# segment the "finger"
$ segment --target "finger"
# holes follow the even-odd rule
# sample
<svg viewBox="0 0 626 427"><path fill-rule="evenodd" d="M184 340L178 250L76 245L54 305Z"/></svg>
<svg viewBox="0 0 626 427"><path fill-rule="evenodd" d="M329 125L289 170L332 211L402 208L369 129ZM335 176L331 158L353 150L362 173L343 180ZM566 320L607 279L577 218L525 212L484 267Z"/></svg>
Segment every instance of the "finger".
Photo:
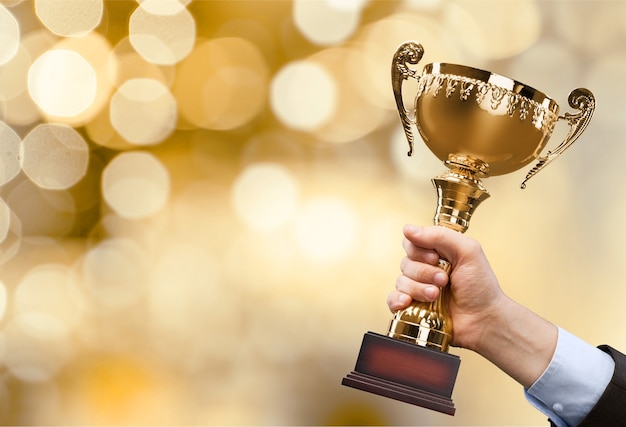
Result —
<svg viewBox="0 0 626 427"><path fill-rule="evenodd" d="M414 261L407 257L405 257L401 260L400 269L404 276L414 281L426 284L432 284L438 286L444 286L448 283L449 279L447 272L441 269L441 267Z"/></svg>
<svg viewBox="0 0 626 427"><path fill-rule="evenodd" d="M397 291L410 296L413 300L425 302L430 302L435 300L439 295L439 288L431 284L427 284L415 281L404 275L400 275L396 280L395 286Z"/></svg>
<svg viewBox="0 0 626 427"><path fill-rule="evenodd" d="M406 225L403 229L405 237L416 247L426 250L433 250L443 258L453 263L460 258L462 253L469 253L476 248L476 242L460 233L442 226L419 227L412 225Z"/></svg>
<svg viewBox="0 0 626 427"><path fill-rule="evenodd" d="M405 237L402 243L404 249L406 253L409 258L415 261L420 261L432 265L436 265L440 257L438 253L434 250L421 247L418 247Z"/></svg>
<svg viewBox="0 0 626 427"><path fill-rule="evenodd" d="M391 312L395 312L407 308L413 300L409 295L399 291L394 291L388 294L387 300L387 304Z"/></svg>

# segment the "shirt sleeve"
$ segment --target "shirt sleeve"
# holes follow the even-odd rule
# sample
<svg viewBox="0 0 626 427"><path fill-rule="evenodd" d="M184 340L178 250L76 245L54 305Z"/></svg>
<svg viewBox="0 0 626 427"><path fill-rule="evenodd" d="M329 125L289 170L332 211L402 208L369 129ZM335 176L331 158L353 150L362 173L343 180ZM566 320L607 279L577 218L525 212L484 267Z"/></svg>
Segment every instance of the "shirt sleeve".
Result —
<svg viewBox="0 0 626 427"><path fill-rule="evenodd" d="M557 346L551 362L544 372L530 388L524 391L526 398L533 406L548 416L557 427L568 427L577 426L593 408L604 391L611 379L615 368L615 363L611 356L584 341L559 327Z"/></svg>

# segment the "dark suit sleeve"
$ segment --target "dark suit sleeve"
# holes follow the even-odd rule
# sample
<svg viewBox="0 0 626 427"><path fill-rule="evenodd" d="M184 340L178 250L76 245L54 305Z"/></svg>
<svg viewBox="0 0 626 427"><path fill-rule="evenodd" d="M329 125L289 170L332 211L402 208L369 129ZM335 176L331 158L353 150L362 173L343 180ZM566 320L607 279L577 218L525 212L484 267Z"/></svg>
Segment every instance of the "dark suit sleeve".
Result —
<svg viewBox="0 0 626 427"><path fill-rule="evenodd" d="M604 345L597 347L607 353L615 360L615 370L612 379L594 407L579 425L579 427L599 427L626 426L626 356L609 346Z"/></svg>

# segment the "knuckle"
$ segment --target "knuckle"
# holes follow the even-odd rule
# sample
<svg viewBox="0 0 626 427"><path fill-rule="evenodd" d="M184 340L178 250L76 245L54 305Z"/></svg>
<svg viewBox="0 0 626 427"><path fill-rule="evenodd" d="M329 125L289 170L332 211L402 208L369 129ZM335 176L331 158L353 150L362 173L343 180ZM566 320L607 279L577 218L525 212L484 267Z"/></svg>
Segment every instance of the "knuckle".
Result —
<svg viewBox="0 0 626 427"><path fill-rule="evenodd" d="M471 238L468 238L467 245L467 250L471 253L481 253L483 249L482 248L481 244L476 240Z"/></svg>
<svg viewBox="0 0 626 427"><path fill-rule="evenodd" d="M409 258L405 256L405 257L402 258L400 262L400 270L404 273L410 260L409 259Z"/></svg>
<svg viewBox="0 0 626 427"><path fill-rule="evenodd" d="M407 277L403 275L399 275L396 279L395 284L395 289L399 291L400 291L406 288Z"/></svg>

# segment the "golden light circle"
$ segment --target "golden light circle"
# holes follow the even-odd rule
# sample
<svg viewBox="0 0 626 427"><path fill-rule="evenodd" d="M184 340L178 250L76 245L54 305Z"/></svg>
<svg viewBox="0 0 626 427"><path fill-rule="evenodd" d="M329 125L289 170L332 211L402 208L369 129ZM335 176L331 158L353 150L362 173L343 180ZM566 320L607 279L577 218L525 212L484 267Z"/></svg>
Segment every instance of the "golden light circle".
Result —
<svg viewBox="0 0 626 427"><path fill-rule="evenodd" d="M129 306L136 302L144 291L148 275L148 267L146 254L133 240L125 238L109 238L90 248L80 263L80 270L86 296L91 299L95 306L107 310L115 310Z"/></svg>
<svg viewBox="0 0 626 427"><path fill-rule="evenodd" d="M336 91L334 114L322 125L315 129L314 133L316 137L325 142L338 143L345 143L358 140L378 128L388 117L388 111L372 103L364 95L365 89L361 79L355 79L352 73L352 63L359 60L362 50L351 46L325 49L311 56L310 60L318 63L330 72L336 81L335 87Z"/></svg>
<svg viewBox="0 0 626 427"><path fill-rule="evenodd" d="M41 188L57 190L70 188L80 180L85 175L89 161L89 148L82 136L70 126L55 124L41 124L28 133L23 142L23 160L22 169L29 178Z"/></svg>
<svg viewBox="0 0 626 427"><path fill-rule="evenodd" d="M21 150L21 139L14 130L5 123L0 120L0 138L2 149L0 152L0 186L5 184L10 181L20 172L21 168L22 153Z"/></svg>
<svg viewBox="0 0 626 427"><path fill-rule="evenodd" d="M175 64L187 56L192 50L195 42L196 34L195 20L183 4L177 1L151 0L144 0L132 13L129 20L129 38L132 45L147 61L157 64Z"/></svg>
<svg viewBox="0 0 626 427"><path fill-rule="evenodd" d="M109 77L113 84L118 87L129 80L137 78L149 78L160 82L169 87L173 81L174 77L174 66L154 64L148 61L135 50L130 41L129 37L125 37L117 43L111 52L111 59L109 62Z"/></svg>
<svg viewBox="0 0 626 427"><path fill-rule="evenodd" d="M343 0L342 2L299 0L294 0L293 5L293 19L296 26L305 37L312 42L319 45L330 45L340 43L349 38L357 29L360 21L362 4L364 2L359 2Z"/></svg>
<svg viewBox="0 0 626 427"><path fill-rule="evenodd" d="M19 23L6 7L0 4L0 28L2 29L0 32L0 67L12 59L15 54L17 53L20 41L20 32Z"/></svg>
<svg viewBox="0 0 626 427"><path fill-rule="evenodd" d="M24 46L20 46L15 55L0 68L0 99L9 100L18 96L27 89L27 78L28 70L32 62L31 56Z"/></svg>
<svg viewBox="0 0 626 427"><path fill-rule="evenodd" d="M25 382L44 383L51 380L71 356L74 348L70 343L69 336L61 324L49 316L36 313L23 313L15 316L5 329L4 337L6 341L7 350L4 363L13 376Z"/></svg>
<svg viewBox="0 0 626 427"><path fill-rule="evenodd" d="M112 82L108 77L109 64L115 59L111 56L111 46L108 40L104 36L97 32L93 32L84 36L67 38L62 39L53 46L52 50L58 49L62 49L75 52L79 55L88 63L94 74L96 83L94 87L82 82L76 82L75 85L80 84L84 86L76 90L95 91L93 101L80 113L72 116L64 117L59 117L53 114L45 114L49 122L65 123L74 127L79 127L88 123L102 110L105 109L108 104L113 86ZM91 79L91 70L89 70L89 75L80 76L81 79ZM53 80L49 80L46 84L51 85L55 84Z"/></svg>
<svg viewBox="0 0 626 427"><path fill-rule="evenodd" d="M176 101L166 86L156 80L143 78L137 78L126 81L111 98L110 107L110 118L112 126L124 139L133 144L142 145L153 145L161 142L167 138L175 129L177 117L177 106Z"/></svg>
<svg viewBox="0 0 626 427"><path fill-rule="evenodd" d="M45 113L53 116L68 117L75 116L85 111L95 100L97 87L96 72L89 62L81 55L75 51L62 49L55 49L47 52L40 56L30 67L28 75L28 87L30 95L34 101Z"/></svg>
<svg viewBox="0 0 626 427"><path fill-rule="evenodd" d="M153 215L163 208L168 200L170 191L170 180L168 171L154 155L147 152L135 151L118 154L105 168L102 179L102 190L103 196L108 205L119 215L126 218L145 218Z"/></svg>
<svg viewBox="0 0 626 427"><path fill-rule="evenodd" d="M224 37L199 43L192 53L179 65L172 91L177 99L181 116L195 126L217 130L227 130L236 128L248 122L261 112L266 102L269 73L268 67L258 47L245 39L230 37Z"/></svg>
<svg viewBox="0 0 626 427"><path fill-rule="evenodd" d="M256 230L266 231L273 230L285 224L294 215L298 199L298 190L296 182L289 172L282 165L267 163L249 165L234 182L232 192L232 202L236 213L247 225Z"/></svg>
<svg viewBox="0 0 626 427"><path fill-rule="evenodd" d="M309 60L302 60L292 62L284 66L273 78L270 89L270 102L273 111L281 122L290 128L298 130L314 130L326 124L331 118L336 110L337 98L337 92L336 83L333 75L317 62Z"/></svg>
<svg viewBox="0 0 626 427"><path fill-rule="evenodd" d="M34 30L23 37L17 53L12 59L0 68L0 115L9 125L25 126L30 125L41 119L41 113L27 91L29 69L35 59L52 47L57 40L48 30Z"/></svg>
<svg viewBox="0 0 626 427"><path fill-rule="evenodd" d="M21 220L11 209L5 200L0 197L0 225L0 251L0 265L4 264L13 258L18 252L21 246L22 232Z"/></svg>
<svg viewBox="0 0 626 427"><path fill-rule="evenodd" d="M15 291L13 302L15 313L37 313L47 315L51 321L49 333L55 334L55 327L59 331L68 330L75 326L81 317L80 302L74 295L70 268L61 264L47 263L35 266L22 277Z"/></svg>
<svg viewBox="0 0 626 427"><path fill-rule="evenodd" d="M93 30L100 24L103 14L104 6L102 0L35 0L34 5L37 16L46 27L52 32L60 36L69 37L74 37L83 35Z"/></svg>
<svg viewBox="0 0 626 427"><path fill-rule="evenodd" d="M0 198L0 244L5 241L5 240L8 235L10 227L11 221L11 211L9 207L4 200Z"/></svg>
<svg viewBox="0 0 626 427"><path fill-rule="evenodd" d="M147 298L151 329L155 332L153 337L160 354L177 361L186 369L195 370L199 359L207 358L228 361L232 354L228 349L237 344L241 321L233 317L228 323L228 331L219 332L219 328L205 328L199 325L217 325L230 311L228 304L234 304L235 300L226 287L221 286L220 267L213 252L203 245L184 242L174 242L162 248L157 256L152 281ZM188 356L182 360L176 346L183 346L188 349ZM210 345L203 339L201 329L211 334Z"/></svg>

